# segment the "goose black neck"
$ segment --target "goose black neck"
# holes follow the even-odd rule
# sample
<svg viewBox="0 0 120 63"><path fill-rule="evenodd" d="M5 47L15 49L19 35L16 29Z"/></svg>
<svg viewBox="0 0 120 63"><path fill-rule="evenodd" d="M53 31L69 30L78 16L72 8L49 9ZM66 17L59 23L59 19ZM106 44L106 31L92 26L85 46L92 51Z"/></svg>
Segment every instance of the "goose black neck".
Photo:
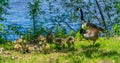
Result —
<svg viewBox="0 0 120 63"><path fill-rule="evenodd" d="M83 12L81 8L80 10L81 16L81 20L85 21L84 20L83 15Z"/></svg>

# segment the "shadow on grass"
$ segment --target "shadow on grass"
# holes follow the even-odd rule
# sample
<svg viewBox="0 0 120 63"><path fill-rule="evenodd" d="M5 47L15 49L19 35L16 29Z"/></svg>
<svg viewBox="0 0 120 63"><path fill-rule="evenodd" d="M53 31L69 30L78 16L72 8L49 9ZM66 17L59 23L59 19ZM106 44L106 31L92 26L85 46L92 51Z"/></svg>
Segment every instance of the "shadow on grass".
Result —
<svg viewBox="0 0 120 63"><path fill-rule="evenodd" d="M82 45L82 47L83 51L78 54L82 54L86 57L91 58L104 57L118 56L120 57L120 53L119 53L116 51L109 51L100 49L100 44L98 43L94 44L96 45L92 45L86 46Z"/></svg>
<svg viewBox="0 0 120 63"><path fill-rule="evenodd" d="M68 48L60 49L56 49L57 52L66 53L70 52L74 52L77 51L73 46L72 48Z"/></svg>

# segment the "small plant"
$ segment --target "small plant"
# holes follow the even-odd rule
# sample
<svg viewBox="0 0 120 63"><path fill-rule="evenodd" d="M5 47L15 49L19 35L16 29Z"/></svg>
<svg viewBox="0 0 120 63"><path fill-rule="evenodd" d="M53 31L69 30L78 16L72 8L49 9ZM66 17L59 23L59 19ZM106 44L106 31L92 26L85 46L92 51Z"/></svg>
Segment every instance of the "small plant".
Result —
<svg viewBox="0 0 120 63"><path fill-rule="evenodd" d="M7 10L9 5L8 4L8 0L0 0L0 21L4 21L5 19L5 15L7 14ZM0 24L0 43L5 41L5 37L6 39L5 34L5 30L4 32L5 26L2 24Z"/></svg>
<svg viewBox="0 0 120 63"><path fill-rule="evenodd" d="M32 25L33 33L36 33L37 28L36 30L37 21L39 21L37 19L39 14L40 8L39 9L40 0L31 0L33 1L28 3L29 5L28 10L29 8L29 16L30 16L32 21Z"/></svg>
<svg viewBox="0 0 120 63"><path fill-rule="evenodd" d="M8 14L7 13L8 5L9 7L8 0L0 0L0 21L4 21L5 19L4 15Z"/></svg>
<svg viewBox="0 0 120 63"><path fill-rule="evenodd" d="M4 30L5 28L6 27L2 24L0 24L0 43L2 43L6 41L6 35L5 37L6 31Z"/></svg>
<svg viewBox="0 0 120 63"><path fill-rule="evenodd" d="M8 41L9 42L5 42L1 44L0 43L0 47L2 47L6 50L13 50L14 46L14 44L12 42Z"/></svg>
<svg viewBox="0 0 120 63"><path fill-rule="evenodd" d="M114 18L115 23L112 27L113 33L113 35L118 36L120 36L120 19L119 18L120 14L119 16L120 12L120 2L116 1L114 3L116 10L116 12L118 16Z"/></svg>
<svg viewBox="0 0 120 63"><path fill-rule="evenodd" d="M76 32L72 30L71 30L66 34L69 36L75 36Z"/></svg>
<svg viewBox="0 0 120 63"><path fill-rule="evenodd" d="M5 33L9 35L10 35L10 31L9 33L10 30L12 32L14 37L13 36L13 40L17 39L15 37L15 35L23 35L24 34L23 27L22 26L18 24L13 23L11 24L10 24L7 26L9 31Z"/></svg>
<svg viewBox="0 0 120 63"><path fill-rule="evenodd" d="M64 28L59 27L61 26L57 26L55 30L55 37L60 37L61 38L66 36L66 29Z"/></svg>
<svg viewBox="0 0 120 63"><path fill-rule="evenodd" d="M42 26L42 24L41 24L38 29L37 31L36 29L36 33L33 33L31 29L27 30L25 34L24 35L24 39L28 41L29 43L32 42L36 42L36 41L39 36L39 35L43 35L46 36L47 32Z"/></svg>
<svg viewBox="0 0 120 63"><path fill-rule="evenodd" d="M4 38L0 35L0 43L3 43L4 42Z"/></svg>
<svg viewBox="0 0 120 63"><path fill-rule="evenodd" d="M82 40L83 36L79 33L81 32L80 31L76 32L76 36L75 37L76 41L78 41Z"/></svg>
<svg viewBox="0 0 120 63"><path fill-rule="evenodd" d="M112 35L119 36L120 36L120 24L118 23L119 24L114 24L112 28L114 34Z"/></svg>

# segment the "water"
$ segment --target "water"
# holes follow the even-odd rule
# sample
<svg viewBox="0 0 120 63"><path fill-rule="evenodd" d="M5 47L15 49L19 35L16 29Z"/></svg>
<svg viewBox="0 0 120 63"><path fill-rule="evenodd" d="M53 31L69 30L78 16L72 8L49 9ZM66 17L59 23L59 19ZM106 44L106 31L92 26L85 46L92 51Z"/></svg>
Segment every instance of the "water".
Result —
<svg viewBox="0 0 120 63"><path fill-rule="evenodd" d="M10 9L8 9L8 15L5 16L6 20L7 19L5 22L1 22L4 23L6 26L10 24L13 25L14 24L19 25L23 27L24 27L25 31L26 30L30 28L30 25L32 25L32 21L30 21L30 19L28 11L29 11L28 8L28 2L32 0L9 0L9 5ZM60 11L60 12L58 15L57 13L55 14L50 15L49 12L48 7L49 9L49 4L43 0L41 4L40 4L42 9L45 10L46 14L43 16L47 17L45 18L48 19L47 21L43 20L40 21L47 22L42 26L44 27L48 26L46 27L51 28L52 26L52 24L49 19L52 17L49 16L55 16L60 15L60 13L64 13L66 11ZM13 40L19 38L19 35L15 35L15 34L11 32L11 34L7 36L8 41L9 40ZM69 23L72 27L73 29L77 30L79 27L78 22L76 23ZM53 4L51 4L55 7L53 8L60 8L62 9L62 7L60 7L59 1L60 2L59 0L58 2L56 2ZM71 29L66 27L68 26L66 26L63 22L62 26L68 29L66 30L68 31ZM43 19L43 17L40 18ZM77 24L78 27L76 27Z"/></svg>
<svg viewBox="0 0 120 63"><path fill-rule="evenodd" d="M26 30L30 28L31 26L29 25L32 25L32 20L31 22L29 14L28 11L29 13L28 6L28 2L32 1L30 0L9 0L9 5L10 9L8 9L8 12L9 14L5 16L7 18L7 22L2 22L6 25L9 25L10 23L12 24L16 24L22 26L24 30ZM38 20L45 23L43 26L44 28L49 27L47 28L51 28L53 24L51 21L53 21L50 19L54 17L55 19L57 15L58 16L62 16L61 15L66 13L65 9L62 9L65 7L60 4L61 0L55 0L57 1L51 0L49 0L53 2L51 4L53 8L54 9L60 9L60 11L51 11L55 13L51 14L48 12L50 12L49 9L49 3L45 1L47 0L42 0L42 4L41 2L40 5L41 9L45 11L45 14L44 15L40 15L40 18ZM76 22L71 23L69 19L68 21L67 19L65 20L74 30L78 30L80 27L80 20L76 20L78 21ZM14 34L15 33L11 33L11 35L8 35L8 39L13 40L19 38L19 36ZM70 29L66 24L62 22L63 23L59 23L63 25L61 26L64 27L67 29L67 33ZM99 24L95 19L91 19L93 20L91 21ZM99 15L98 13L95 14ZM84 1L87 2L87 0ZM78 16L81 14L77 13L79 14ZM68 13L70 13L69 11ZM87 18L86 16L85 18ZM59 18L58 20L60 20ZM46 19L43 19L44 18Z"/></svg>
<svg viewBox="0 0 120 63"><path fill-rule="evenodd" d="M29 17L27 17L28 15L27 4L29 0L9 0L9 6L10 8L8 10L8 15L5 16L6 20L7 19L4 23L6 26L11 24L11 25L15 24L23 26L26 28L28 28L28 23L30 23ZM20 37L11 32L10 35L7 36L8 41L9 40L12 40L17 38ZM15 38L14 39L14 37L15 37Z"/></svg>

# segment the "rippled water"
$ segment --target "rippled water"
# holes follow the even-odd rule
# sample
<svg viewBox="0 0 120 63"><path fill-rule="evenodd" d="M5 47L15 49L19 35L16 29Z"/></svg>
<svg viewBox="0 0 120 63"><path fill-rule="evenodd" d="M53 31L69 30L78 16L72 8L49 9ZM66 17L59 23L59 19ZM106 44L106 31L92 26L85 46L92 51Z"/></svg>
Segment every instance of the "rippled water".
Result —
<svg viewBox="0 0 120 63"><path fill-rule="evenodd" d="M15 23L13 24L18 24L24 27L24 29L26 29L30 27L29 25L32 24L32 20L31 22L30 19L28 12L28 2L31 0L9 0L9 5L10 9L8 9L8 15L6 15L7 22L2 22L7 25L10 23L12 24ZM8 39L13 40L19 37L20 36L15 35L11 33L12 34L8 36ZM41 3L42 7L42 9L47 9L48 8L48 4L45 2L43 1L45 0L41 1L44 3ZM68 23L72 25L71 26L75 29L79 28L78 23ZM51 5L54 5L54 8L61 8L62 9L62 7L59 7L61 6L57 3ZM42 26L51 26L51 22L45 22L47 23ZM50 18L49 15L45 14L47 15L44 16ZM47 10L45 10L45 12L50 12ZM67 26L64 24L63 22L63 26ZM54 17L56 14L53 14ZM63 12L65 11L60 11ZM40 20L43 21L45 20ZM68 29L67 32L69 29L68 27ZM16 38L13 38L14 37Z"/></svg>
<svg viewBox="0 0 120 63"><path fill-rule="evenodd" d="M6 16L8 22L9 21L14 23L18 23L22 24L30 21L28 17L27 18L28 14L27 4L29 0L10 0L9 5L10 9L8 11L9 15Z"/></svg>
<svg viewBox="0 0 120 63"><path fill-rule="evenodd" d="M6 25L11 24L17 24L22 26L22 28L23 26L25 31L27 29L31 27L28 25L32 24L32 21L30 21L30 17L28 11L29 11L28 8L28 2L32 1L30 0L9 0L9 5L10 9L8 9L8 15L5 16L7 20L3 22L0 22ZM66 12L63 8L60 3L62 1L60 0L56 0L58 2L54 2L56 1L54 0L49 0L53 2L52 3L51 6L52 4L53 8L57 9L55 8L61 9L63 9L58 12L54 12L54 14L50 14L49 12L51 11L48 10L49 6L48 2L45 1L47 0L40 0L43 2L41 3L40 4L43 11L44 9L45 13L41 18L41 15L39 21L45 22L46 23L42 26L45 27L49 27L49 29L52 25L50 18L53 17L57 18L56 17L56 16L66 13ZM67 24L68 22L72 28L76 30L79 29L80 25L80 21L78 20L77 22L73 23L72 23L68 20L66 20ZM18 35L14 35L12 32L11 35L8 35L8 39L13 40L19 37ZM69 27L64 24L66 23L61 23L63 27L67 28L67 32L68 30L69 32L70 28L68 28ZM99 22L96 23L96 20L92 20L92 23L94 21L97 25L98 23ZM114 17L111 17L111 20L114 21ZM114 11L110 11L112 12L115 12L115 8L114 10L113 8ZM87 2L89 0L83 0ZM47 18L44 20L43 17ZM109 26L108 29L110 29ZM13 38L14 37L16 38Z"/></svg>
<svg viewBox="0 0 120 63"><path fill-rule="evenodd" d="M18 24L25 27L26 28L30 27L28 26L30 22L30 20L28 16L27 4L29 0L9 0L9 4L8 15L5 16L7 20L7 23L6 21L2 23L6 24L4 25L14 24ZM18 38L20 36L14 35L12 32L9 36L8 34L8 39L11 40ZM16 38L13 38L14 37Z"/></svg>

